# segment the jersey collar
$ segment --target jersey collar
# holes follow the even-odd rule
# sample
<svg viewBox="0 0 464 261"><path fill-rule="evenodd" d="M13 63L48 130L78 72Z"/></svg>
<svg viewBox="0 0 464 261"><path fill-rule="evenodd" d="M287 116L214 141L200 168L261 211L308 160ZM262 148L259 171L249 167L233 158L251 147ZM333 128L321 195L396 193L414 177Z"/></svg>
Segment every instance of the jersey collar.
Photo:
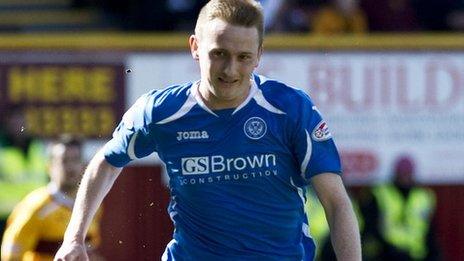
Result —
<svg viewBox="0 0 464 261"><path fill-rule="evenodd" d="M191 94L194 98L199 106L209 113L217 117L219 117L218 115L209 108L206 105L200 95L199 89L200 81L200 79L192 84L191 90ZM247 98L233 111L232 115L233 115L246 106L259 90L257 85L253 78L250 79L251 85Z"/></svg>

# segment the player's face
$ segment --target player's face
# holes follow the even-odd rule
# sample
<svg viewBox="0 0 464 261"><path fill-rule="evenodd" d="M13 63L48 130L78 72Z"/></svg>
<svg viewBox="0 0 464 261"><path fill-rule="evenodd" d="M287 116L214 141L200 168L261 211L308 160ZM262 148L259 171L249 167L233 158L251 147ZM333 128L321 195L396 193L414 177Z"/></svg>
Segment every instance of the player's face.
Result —
<svg viewBox="0 0 464 261"><path fill-rule="evenodd" d="M81 155L81 149L77 146L66 146L59 144L61 145L56 145L53 149L50 168L51 176L52 180L59 186L65 190L77 189L78 184L81 178L83 170L83 165Z"/></svg>
<svg viewBox="0 0 464 261"><path fill-rule="evenodd" d="M258 31L255 27L245 27L232 25L220 19L214 19L203 26L200 35L191 36L190 43L193 58L199 61L201 74L201 78L200 91L204 99L215 108L224 108L237 106L246 99L251 84L250 80L253 70L257 67L261 53Z"/></svg>

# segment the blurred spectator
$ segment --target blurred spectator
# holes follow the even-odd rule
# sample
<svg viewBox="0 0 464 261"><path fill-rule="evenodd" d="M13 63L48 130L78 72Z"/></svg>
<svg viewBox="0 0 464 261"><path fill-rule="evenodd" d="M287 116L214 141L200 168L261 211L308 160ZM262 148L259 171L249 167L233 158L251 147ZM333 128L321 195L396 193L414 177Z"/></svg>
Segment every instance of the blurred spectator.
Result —
<svg viewBox="0 0 464 261"><path fill-rule="evenodd" d="M310 30L317 33L331 34L336 33L358 33L367 31L367 27L372 31L431 31L464 30L464 0L304 0L255 0L261 2L264 10L266 31L273 32L306 32ZM69 9L77 9L94 11L98 9L102 10L92 25L82 25L84 29L94 28L117 29L132 31L193 31L196 16L201 8L208 0L134 0L130 1L114 0L72 0L65 7ZM52 10L63 8L58 1L56 5L42 5L42 8ZM63 28L70 28L63 25L57 25ZM63 11L63 16L70 15ZM26 5L25 10L30 9Z"/></svg>
<svg viewBox="0 0 464 261"><path fill-rule="evenodd" d="M0 235L2 234L7 217L15 205L29 192L33 189L45 184L47 179L46 174L45 145L40 141L34 139L28 135L28 129L25 122L25 118L21 107L11 107L2 112L0 135Z"/></svg>
<svg viewBox="0 0 464 261"><path fill-rule="evenodd" d="M261 2L263 6L265 18L265 28L267 31L278 32L305 32L309 31L310 25L310 15L314 4L306 0L288 0L284 1L278 0L262 0Z"/></svg>
<svg viewBox="0 0 464 261"><path fill-rule="evenodd" d="M363 251L363 260L367 261L384 260L391 260L399 256L398 251L395 247L387 242L384 238L381 231L382 217L378 205L371 188L369 187L360 187L353 194L359 208L358 219L362 220L363 226L361 230L361 234ZM408 257L404 253L402 257Z"/></svg>
<svg viewBox="0 0 464 261"><path fill-rule="evenodd" d="M366 261L388 260L392 260L399 257L397 248L385 241L380 230L381 218L378 206L370 187L362 187L360 188L352 188L350 192L354 210L355 210L359 225L359 229L361 233L362 253L362 259ZM311 230L312 233L316 232L315 239L319 239L319 242L322 246L318 255L318 260L327 261L336 260L335 252L333 250L332 244L328 238L328 226L326 221L322 219L317 219L320 223L312 223ZM321 215L321 212L317 208L313 207L311 210L316 210L316 215ZM327 230L327 232L322 234L319 233ZM323 210L322 215L324 215Z"/></svg>
<svg viewBox="0 0 464 261"><path fill-rule="evenodd" d="M398 261L409 260L441 260L441 253L436 240L434 228L431 226L435 208L435 195L431 190L417 185L414 181L415 167L412 159L406 156L402 156L394 163L393 182L372 187L363 187L350 190L355 211L357 215L361 234L363 260L369 261L384 260L394 260ZM311 222L311 231L316 232L315 237L323 246L319 255L319 260L337 260L327 233L323 233L327 228L326 220L313 217L312 221L320 221L317 223ZM317 207L317 201L310 209L316 216L321 214Z"/></svg>
<svg viewBox="0 0 464 261"><path fill-rule="evenodd" d="M422 29L415 9L410 0L361 0L360 5L366 14L370 32L371 31L416 31Z"/></svg>
<svg viewBox="0 0 464 261"><path fill-rule="evenodd" d="M312 30L314 33L323 34L352 33L363 33L367 31L367 23L365 15L358 5L358 0L332 0L321 6L319 10L314 15L312 22Z"/></svg>
<svg viewBox="0 0 464 261"><path fill-rule="evenodd" d="M373 188L373 193L378 209L378 219L371 215L363 217L365 220L372 219L379 223L379 229L383 239L389 244L395 247L394 251L390 250L388 260L437 260L440 256L431 224L435 208L435 195L430 189L420 186L414 181L415 167L413 160L407 156L402 156L395 161L393 177L393 183L380 185ZM368 213L375 214L374 204Z"/></svg>
<svg viewBox="0 0 464 261"><path fill-rule="evenodd" d="M1 250L1 261L16 260L52 260L54 254L58 249L61 244L65 229L69 221L74 200L83 170L82 154L80 142L69 137L66 137L50 146L50 150L49 167L50 183L45 187L40 188L32 192L16 206L14 210L8 219L7 228L4 234ZM100 240L99 230L97 222L94 222L90 228L87 241L89 248L93 248L99 244ZM90 250L91 260L95 260Z"/></svg>
<svg viewBox="0 0 464 261"><path fill-rule="evenodd" d="M28 129L22 107L19 106L15 107L10 107L5 113L2 122L2 128L0 131L0 181L19 182L26 180L34 180L41 179L45 173L45 167L44 158L45 150L43 143L32 138L29 134Z"/></svg>
<svg viewBox="0 0 464 261"><path fill-rule="evenodd" d="M337 260L330 238L330 230L326 218L325 212L320 201L317 197L313 189L309 188L307 191L306 196L305 212L309 220L309 231L317 246L316 260L327 261ZM364 221L361 211L356 201L350 196L353 208L357 217L360 231L361 232L363 260L387 260L385 259L372 259L366 258L367 251L366 247L372 245L368 243L374 242L372 237L366 237L367 233L362 233L366 231L364 223L369 221ZM365 242L367 238L370 242Z"/></svg>

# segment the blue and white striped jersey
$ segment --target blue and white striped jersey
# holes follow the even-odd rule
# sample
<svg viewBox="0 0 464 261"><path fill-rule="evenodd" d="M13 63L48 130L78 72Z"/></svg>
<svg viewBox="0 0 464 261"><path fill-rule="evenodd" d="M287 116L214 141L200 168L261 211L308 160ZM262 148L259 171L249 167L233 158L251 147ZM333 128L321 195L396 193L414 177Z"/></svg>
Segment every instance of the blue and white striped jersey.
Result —
<svg viewBox="0 0 464 261"><path fill-rule="evenodd" d="M152 91L142 96L127 112L104 149L106 160L114 166L121 167L133 160L144 157L156 151L165 164L170 180L171 201L168 210L175 226L174 238L166 249L163 259L171 260L312 260L315 251L312 239L308 237L304 204L305 187L312 176L325 172L341 173L339 156L326 124L315 106L303 91L291 88L280 82L254 74L249 96L238 108L213 111L206 107L198 93L199 81Z"/></svg>

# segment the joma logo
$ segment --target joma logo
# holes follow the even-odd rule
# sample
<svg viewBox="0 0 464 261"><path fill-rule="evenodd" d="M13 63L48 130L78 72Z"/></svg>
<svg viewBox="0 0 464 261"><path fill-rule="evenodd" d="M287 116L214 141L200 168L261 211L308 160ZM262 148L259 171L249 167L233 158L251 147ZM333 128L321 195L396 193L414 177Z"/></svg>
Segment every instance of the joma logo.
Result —
<svg viewBox="0 0 464 261"><path fill-rule="evenodd" d="M179 131L181 132L177 132L177 139L178 141L185 140L201 139L205 139L209 138L207 131Z"/></svg>

